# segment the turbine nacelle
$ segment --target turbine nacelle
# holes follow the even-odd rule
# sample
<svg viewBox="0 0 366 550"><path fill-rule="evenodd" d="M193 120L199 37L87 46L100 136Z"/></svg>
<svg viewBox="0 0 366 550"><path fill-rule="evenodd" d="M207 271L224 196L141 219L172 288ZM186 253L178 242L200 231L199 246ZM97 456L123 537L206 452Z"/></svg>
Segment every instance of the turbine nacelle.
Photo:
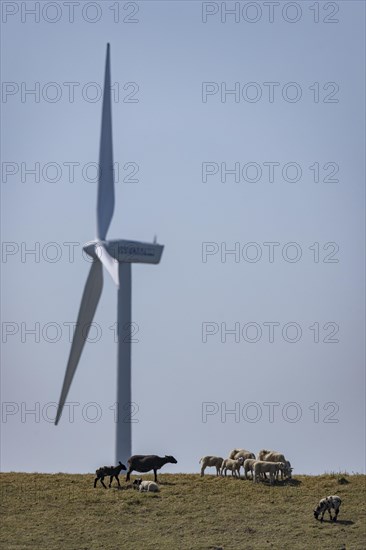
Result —
<svg viewBox="0 0 366 550"><path fill-rule="evenodd" d="M83 250L91 257L103 261L103 253L107 252L116 262L135 263L158 264L161 258L164 246L158 244L127 240L117 240L101 241L97 240L84 245Z"/></svg>

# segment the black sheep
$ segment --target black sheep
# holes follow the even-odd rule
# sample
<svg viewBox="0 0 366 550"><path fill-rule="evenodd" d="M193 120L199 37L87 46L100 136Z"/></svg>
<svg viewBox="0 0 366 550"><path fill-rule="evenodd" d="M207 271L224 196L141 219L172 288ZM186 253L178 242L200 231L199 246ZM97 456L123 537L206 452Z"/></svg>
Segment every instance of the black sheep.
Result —
<svg viewBox="0 0 366 550"><path fill-rule="evenodd" d="M130 481L130 475L132 471L136 471L140 473L145 473L154 470L154 479L157 483L157 471L164 465L168 463L176 464L177 460L173 456L169 455L165 455L165 457L160 457L156 455L132 455L128 461L129 467L127 472L126 481Z"/></svg>
<svg viewBox="0 0 366 550"><path fill-rule="evenodd" d="M110 481L109 486L110 488L114 476L117 481L119 487L120 486L119 477L121 470L127 470L126 466L119 461L119 465L114 467L115 466L104 466L96 470L96 477L94 481L94 488L95 488L98 480L98 478L105 489L106 489L104 482L104 477L110 476Z"/></svg>

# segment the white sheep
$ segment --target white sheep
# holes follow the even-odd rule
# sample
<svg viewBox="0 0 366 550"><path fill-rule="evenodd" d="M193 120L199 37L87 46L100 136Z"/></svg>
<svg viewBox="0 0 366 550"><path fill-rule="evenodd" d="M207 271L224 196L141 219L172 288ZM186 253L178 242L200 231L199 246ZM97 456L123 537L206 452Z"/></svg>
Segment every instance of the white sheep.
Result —
<svg viewBox="0 0 366 550"><path fill-rule="evenodd" d="M243 462L247 459L255 459L255 454L251 452L244 449L235 449L230 452L229 457L231 459L237 459L241 457L243 458ZM240 467L239 469L239 476L240 474Z"/></svg>
<svg viewBox="0 0 366 550"><path fill-rule="evenodd" d="M153 481L142 480L141 478L137 478L133 483L134 488L138 488L140 492L159 492L160 490L158 484Z"/></svg>
<svg viewBox="0 0 366 550"><path fill-rule="evenodd" d="M258 482L262 474L269 473L270 477L270 483L273 484L278 476L278 472L284 470L285 466L284 462L276 462L256 461L253 466L254 474L253 478L253 482Z"/></svg>
<svg viewBox="0 0 366 550"><path fill-rule="evenodd" d="M256 460L255 458L249 458L244 461L243 466L244 469L245 479L248 479L247 473L250 471L252 475L252 480L254 475L253 470L254 462L255 464Z"/></svg>
<svg viewBox="0 0 366 550"><path fill-rule="evenodd" d="M258 461L275 462L282 462L286 465L283 471L281 471L281 480L285 476L291 480L293 467L292 469L290 462L286 460L285 456L283 454L276 451L271 451L263 449L258 453Z"/></svg>
<svg viewBox="0 0 366 550"><path fill-rule="evenodd" d="M339 511L340 506L342 501L338 495L332 495L334 496L329 496L320 500L319 504L314 511L314 516L317 521L319 514L321 514L320 522L324 522L323 521L324 514L327 509L330 517L330 521L336 522ZM335 509L335 515L332 519L331 509Z"/></svg>
<svg viewBox="0 0 366 550"><path fill-rule="evenodd" d="M205 456L200 459L199 463L201 464L201 476L204 476L204 472L207 466L208 467L215 467L216 469L216 475L219 476L222 465L222 464L224 460L222 457L212 456Z"/></svg>
<svg viewBox="0 0 366 550"><path fill-rule="evenodd" d="M223 461L221 471L221 475L227 475L227 470L231 470L232 474L232 476L239 477L240 479L240 469L243 464L244 460L241 456L237 459L232 459L228 458Z"/></svg>

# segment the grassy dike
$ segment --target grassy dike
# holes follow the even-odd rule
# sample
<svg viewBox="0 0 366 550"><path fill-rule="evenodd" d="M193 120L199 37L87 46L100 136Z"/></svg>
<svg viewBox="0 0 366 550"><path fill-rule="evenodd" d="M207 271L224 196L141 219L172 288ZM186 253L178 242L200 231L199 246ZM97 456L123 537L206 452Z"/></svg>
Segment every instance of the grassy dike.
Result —
<svg viewBox="0 0 366 550"><path fill-rule="evenodd" d="M0 547L4 550L142 550L151 549L168 550L185 549L263 550L268 548L286 550L302 549L307 550L328 549L366 550L366 521L365 476L341 474L314 476L296 476L292 484L278 484L272 487L264 484L254 484L250 481L219 478L207 474L204 478L191 474L160 474L161 492L157 494L139 494L121 479L122 489L114 487L106 490L100 485L93 489L94 475L2 473L0 477L1 517ZM343 500L338 523L329 523L327 514L323 524L313 518L312 511L319 499L330 494L338 494Z"/></svg>

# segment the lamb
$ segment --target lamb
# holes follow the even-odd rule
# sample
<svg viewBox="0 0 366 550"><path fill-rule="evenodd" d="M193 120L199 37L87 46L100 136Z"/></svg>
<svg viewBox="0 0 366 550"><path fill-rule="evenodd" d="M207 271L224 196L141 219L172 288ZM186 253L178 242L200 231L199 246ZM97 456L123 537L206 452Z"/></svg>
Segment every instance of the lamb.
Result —
<svg viewBox="0 0 366 550"><path fill-rule="evenodd" d="M276 451L271 451L263 449L258 453L258 461L275 462L282 462L286 465L283 471L281 471L281 480L285 477L291 479L293 467L292 469L290 462L286 460L284 455Z"/></svg>
<svg viewBox="0 0 366 550"><path fill-rule="evenodd" d="M247 473L248 475L248 471L250 471L252 475L252 480L254 476L253 467L256 461L255 457L254 459L250 458L244 461L243 465L245 477L246 480L248 478Z"/></svg>
<svg viewBox="0 0 366 550"><path fill-rule="evenodd" d="M134 488L139 489L140 492L158 492L160 491L159 487L156 483L152 481L142 480L142 478L138 478L134 480L133 485Z"/></svg>
<svg viewBox="0 0 366 550"><path fill-rule="evenodd" d="M268 472L270 476L270 483L273 484L278 475L278 472L281 471L282 472L285 468L285 464L282 462L273 462L259 461L255 461L253 467L254 471L253 482L257 482L260 478L261 474L265 474Z"/></svg>
<svg viewBox="0 0 366 550"><path fill-rule="evenodd" d="M104 477L110 476L110 480L109 487L110 488L114 476L117 481L118 485L120 488L119 475L122 470L127 470L126 466L119 461L119 465L114 467L115 466L104 466L96 470L96 477L94 481L94 488L95 488L98 480L98 478L105 489L106 489L104 482Z"/></svg>
<svg viewBox="0 0 366 550"><path fill-rule="evenodd" d="M224 460L222 457L212 456L205 456L200 459L199 463L201 464L201 476L204 476L204 472L207 467L215 467L217 473L215 474L219 477L222 464Z"/></svg>
<svg viewBox="0 0 366 550"><path fill-rule="evenodd" d="M255 459L255 455L251 452L244 449L235 449L230 452L229 458L232 459L237 459L241 457L243 458L243 462L247 459ZM239 476L240 474L240 467L239 469Z"/></svg>
<svg viewBox="0 0 366 550"><path fill-rule="evenodd" d="M241 457L237 458L239 459L232 459L228 458L223 461L221 471L221 475L227 475L227 470L231 470L232 472L232 476L239 477L240 479L240 469L243 464L244 459Z"/></svg>
<svg viewBox="0 0 366 550"><path fill-rule="evenodd" d="M165 455L165 457L160 457L156 455L132 455L128 460L129 467L127 473L126 477L126 481L130 481L130 475L132 471L136 471L140 473L146 473L152 470L154 471L154 478L155 484L157 481L157 472L164 464L170 463L177 464L177 460L173 456L169 455Z"/></svg>
<svg viewBox="0 0 366 550"><path fill-rule="evenodd" d="M329 496L324 498L320 500L319 504L314 511L314 516L317 521L319 514L321 514L320 522L323 522L324 513L328 510L329 515L330 517L330 521L336 522L339 511L340 506L342 501L339 496L335 495ZM331 509L335 509L335 515L332 519Z"/></svg>

